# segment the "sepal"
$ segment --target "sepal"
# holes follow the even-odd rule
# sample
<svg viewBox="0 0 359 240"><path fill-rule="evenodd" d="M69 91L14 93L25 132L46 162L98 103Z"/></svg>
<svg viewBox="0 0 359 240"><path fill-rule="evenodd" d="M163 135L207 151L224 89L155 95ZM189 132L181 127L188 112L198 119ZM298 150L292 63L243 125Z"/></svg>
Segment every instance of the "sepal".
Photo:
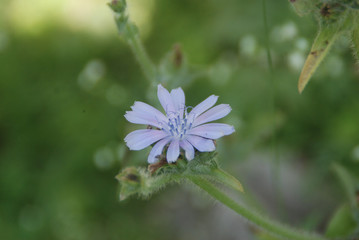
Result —
<svg viewBox="0 0 359 240"><path fill-rule="evenodd" d="M148 169L131 167L126 168L115 177L120 183L120 200L123 200L133 195L137 195L143 198L147 198L152 194L158 191L162 188L171 183L178 183L184 180L194 177L199 177L206 181L214 182L236 191L243 192L243 188L240 182L230 174L219 168L216 160L217 152L212 152L208 153L197 153L194 159L189 161L180 157L174 164L163 163L165 164L157 164L153 168L151 164Z"/></svg>

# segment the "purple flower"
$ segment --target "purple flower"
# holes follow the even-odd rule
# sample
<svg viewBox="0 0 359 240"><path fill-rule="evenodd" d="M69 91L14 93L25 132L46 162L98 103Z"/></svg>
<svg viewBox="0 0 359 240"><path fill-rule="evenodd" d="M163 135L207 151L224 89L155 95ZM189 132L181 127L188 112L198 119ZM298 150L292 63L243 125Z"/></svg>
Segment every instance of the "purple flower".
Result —
<svg viewBox="0 0 359 240"><path fill-rule="evenodd" d="M158 161L158 156L161 155L165 146L169 145L167 151L166 158L168 163L176 162L180 152L180 148L184 149L187 160L193 160L195 153L195 149L201 152L210 152L215 150L215 145L213 140L231 134L235 131L233 126L227 124L217 123L207 123L224 117L231 111L231 107L227 104L221 104L211 108L216 102L219 96L211 95L195 107L187 114L188 107L185 106L185 95L181 88L174 89L169 93L162 85L158 85L158 97L160 102L166 113L165 115L161 112L153 107L145 103L137 101L131 106L132 111L127 111L125 117L129 122L137 124L146 124L154 127L157 129L147 129L137 130L130 133L125 137L125 141L128 147L132 150L141 150L153 144L154 145L148 157L148 162L152 164Z"/></svg>

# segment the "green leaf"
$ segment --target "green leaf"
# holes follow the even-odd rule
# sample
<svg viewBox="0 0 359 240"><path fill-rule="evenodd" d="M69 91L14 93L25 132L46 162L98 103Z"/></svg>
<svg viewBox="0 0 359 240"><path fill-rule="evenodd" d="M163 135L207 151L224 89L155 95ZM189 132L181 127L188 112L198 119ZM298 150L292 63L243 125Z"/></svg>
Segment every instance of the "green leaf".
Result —
<svg viewBox="0 0 359 240"><path fill-rule="evenodd" d="M299 16L302 16L314 11L315 9L316 4L320 1L316 0L289 0L289 1L292 5L294 8L296 12Z"/></svg>
<svg viewBox="0 0 359 240"><path fill-rule="evenodd" d="M343 204L345 205L340 206L335 213L331 219L327 228L326 232L326 236L329 238L344 238L353 235L358 226L357 225L356 221L354 220L351 207L347 204Z"/></svg>
<svg viewBox="0 0 359 240"><path fill-rule="evenodd" d="M219 168L218 168L212 171L212 178L233 189L240 192L244 192L244 190L242 184L233 176L223 170Z"/></svg>
<svg viewBox="0 0 359 240"><path fill-rule="evenodd" d="M306 60L299 79L298 85L298 89L301 94L302 92L312 76L326 55L328 54L329 50L339 34L340 25L328 25L322 27L319 32L313 44L309 55Z"/></svg>
<svg viewBox="0 0 359 240"><path fill-rule="evenodd" d="M212 181L223 184L227 187L231 188L236 191L244 192L242 184L233 176L222 169L218 167L216 160L217 155L214 151L210 153L198 154L197 161L195 157L195 159L189 162L189 170L184 173L185 176L191 176L195 175L200 176L207 178Z"/></svg>
<svg viewBox="0 0 359 240"><path fill-rule="evenodd" d="M356 197L356 193L357 189L356 188L358 184L358 179L355 178L347 169L342 166L338 164L333 164L333 168L339 179L344 189L348 199L353 209L354 208L358 208L357 198Z"/></svg>
<svg viewBox="0 0 359 240"><path fill-rule="evenodd" d="M302 92L316 70L325 57L328 53L332 45L335 41L339 35L343 34L346 31L352 31L353 27L354 26L358 25L356 19L358 14L356 9L354 10L341 1L323 1L315 5L316 9L313 13L318 19L320 28L317 36L315 39L310 52L306 60L299 79L298 85L298 89L300 93Z"/></svg>

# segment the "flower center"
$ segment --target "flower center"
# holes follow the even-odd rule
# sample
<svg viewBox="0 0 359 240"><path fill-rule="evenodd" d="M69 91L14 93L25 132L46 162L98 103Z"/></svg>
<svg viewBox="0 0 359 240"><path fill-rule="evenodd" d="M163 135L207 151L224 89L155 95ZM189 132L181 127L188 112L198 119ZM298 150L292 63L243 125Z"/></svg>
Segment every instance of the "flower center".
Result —
<svg viewBox="0 0 359 240"><path fill-rule="evenodd" d="M184 117L181 117L179 113L174 113L176 114L171 114L171 116L168 116L168 121L165 128L163 128L161 129L167 132L172 136L177 139L182 140L185 136L188 131L192 128L192 122L194 121L191 121L188 119L187 112Z"/></svg>

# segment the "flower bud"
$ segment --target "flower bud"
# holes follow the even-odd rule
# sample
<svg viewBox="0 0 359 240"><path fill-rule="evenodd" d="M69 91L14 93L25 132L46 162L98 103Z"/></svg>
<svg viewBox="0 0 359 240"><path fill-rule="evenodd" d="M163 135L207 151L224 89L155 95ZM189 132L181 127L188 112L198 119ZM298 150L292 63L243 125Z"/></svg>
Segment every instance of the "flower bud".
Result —
<svg viewBox="0 0 359 240"><path fill-rule="evenodd" d="M124 200L131 195L138 192L141 187L142 179L140 172L134 167L128 167L116 176L116 179L120 181L121 186L120 195L120 200Z"/></svg>
<svg viewBox="0 0 359 240"><path fill-rule="evenodd" d="M126 1L124 0L112 0L108 5L114 12L119 13L123 13L125 11L126 7Z"/></svg>

